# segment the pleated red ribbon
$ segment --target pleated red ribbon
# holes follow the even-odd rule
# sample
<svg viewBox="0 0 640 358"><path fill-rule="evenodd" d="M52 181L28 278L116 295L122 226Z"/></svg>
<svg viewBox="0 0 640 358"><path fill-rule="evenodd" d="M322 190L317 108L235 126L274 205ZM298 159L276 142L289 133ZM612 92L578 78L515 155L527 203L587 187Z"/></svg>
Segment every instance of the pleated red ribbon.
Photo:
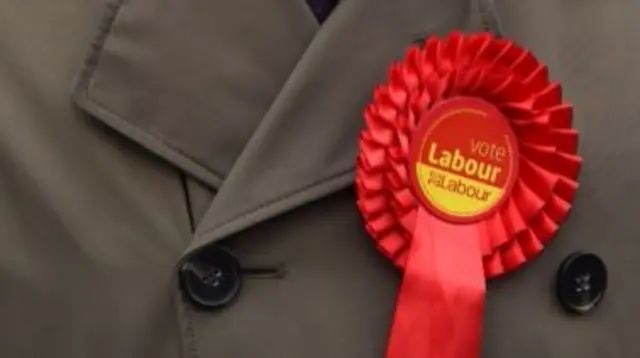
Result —
<svg viewBox="0 0 640 358"><path fill-rule="evenodd" d="M517 268L538 255L568 215L576 191L581 159L577 154L578 134L572 127L572 107L563 102L560 85L549 80L546 66L538 61L531 52L506 39L495 38L489 33L466 34L455 32L442 39L432 36L420 47L411 47L403 60L392 65L387 83L375 89L374 98L365 111L366 126L361 135L356 174L357 203L365 221L366 228L380 250L394 262L404 273L388 343L387 358L475 358L480 356L485 289L485 279L498 276ZM490 212L473 220L448 220L424 203L412 176L414 163L411 149L415 144L416 129L434 108L445 101L460 97L476 98L491 104L506 118L517 140L517 172L507 196Z"/></svg>

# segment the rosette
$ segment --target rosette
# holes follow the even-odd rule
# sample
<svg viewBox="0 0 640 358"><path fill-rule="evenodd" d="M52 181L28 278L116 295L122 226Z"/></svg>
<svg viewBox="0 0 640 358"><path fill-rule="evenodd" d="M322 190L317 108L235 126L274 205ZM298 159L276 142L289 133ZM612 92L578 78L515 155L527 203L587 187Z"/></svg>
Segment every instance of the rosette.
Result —
<svg viewBox="0 0 640 358"><path fill-rule="evenodd" d="M355 181L358 205L365 222L366 229L379 249L404 272L388 346L387 358L470 358L479 356L485 285L485 279L495 277L518 268L538 255L568 215L576 191L581 159L577 154L578 132L572 128L572 107L563 101L560 84L549 79L547 68L531 52L509 40L486 33L467 34L454 32L444 38L430 37L420 46L411 47L403 59L391 66L387 83L376 88L372 102L367 106L364 115L366 125L361 134Z"/></svg>

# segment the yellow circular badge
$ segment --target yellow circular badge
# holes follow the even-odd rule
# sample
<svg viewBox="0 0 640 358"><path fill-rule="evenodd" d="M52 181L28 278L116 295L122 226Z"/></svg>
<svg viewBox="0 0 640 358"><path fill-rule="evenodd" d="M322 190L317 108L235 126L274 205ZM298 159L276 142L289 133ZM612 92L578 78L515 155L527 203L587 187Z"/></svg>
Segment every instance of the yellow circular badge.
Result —
<svg viewBox="0 0 640 358"><path fill-rule="evenodd" d="M469 97L456 97L437 104L422 117L412 139L410 163L413 188L423 204L440 218L455 222L472 222L487 216L499 207L509 195L517 176L518 164L518 144L514 133L508 121L497 108L483 100Z"/></svg>

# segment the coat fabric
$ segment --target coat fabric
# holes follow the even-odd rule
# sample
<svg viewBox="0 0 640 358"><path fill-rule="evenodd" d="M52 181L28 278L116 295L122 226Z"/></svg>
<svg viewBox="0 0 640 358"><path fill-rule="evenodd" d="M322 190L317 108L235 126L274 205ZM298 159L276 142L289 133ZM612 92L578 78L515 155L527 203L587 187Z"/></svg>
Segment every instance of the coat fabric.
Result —
<svg viewBox="0 0 640 358"><path fill-rule="evenodd" d="M635 274L640 271L640 228L635 225L640 196L634 185L640 176L636 164L640 152L637 87L640 82L639 1L502 0L491 10L483 0L342 0L321 26L304 0L253 1L249 0L4 0L0 2L0 322L0 356L6 358L383 358L401 274L373 246L356 208L352 185L358 133L363 126L362 111L376 85L385 79L390 62L401 57L409 45L429 35L443 35L454 30L499 32L498 12L505 35L532 49L563 85L565 95L576 107L575 125L581 132L580 153L584 159L580 188L571 217L540 257L515 273L488 283L482 358L639 358L640 289ZM228 306L213 310L200 309L187 299L177 276L181 265L217 246L233 251L244 268L276 268L276 275L244 275L239 295ZM608 265L609 286L605 299L591 315L577 316L565 313L555 299L553 281L560 261L576 250L595 252Z"/></svg>

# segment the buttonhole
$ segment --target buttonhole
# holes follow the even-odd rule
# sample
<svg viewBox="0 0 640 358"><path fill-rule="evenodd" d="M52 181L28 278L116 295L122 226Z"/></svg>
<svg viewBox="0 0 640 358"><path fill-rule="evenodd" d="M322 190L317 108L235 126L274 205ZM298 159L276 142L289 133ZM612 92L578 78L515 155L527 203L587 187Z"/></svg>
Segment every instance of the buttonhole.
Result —
<svg viewBox="0 0 640 358"><path fill-rule="evenodd" d="M261 279L281 279L285 277L287 273L286 269L284 264L273 266L257 266L241 267L241 274L247 278L254 279L252 278Z"/></svg>

